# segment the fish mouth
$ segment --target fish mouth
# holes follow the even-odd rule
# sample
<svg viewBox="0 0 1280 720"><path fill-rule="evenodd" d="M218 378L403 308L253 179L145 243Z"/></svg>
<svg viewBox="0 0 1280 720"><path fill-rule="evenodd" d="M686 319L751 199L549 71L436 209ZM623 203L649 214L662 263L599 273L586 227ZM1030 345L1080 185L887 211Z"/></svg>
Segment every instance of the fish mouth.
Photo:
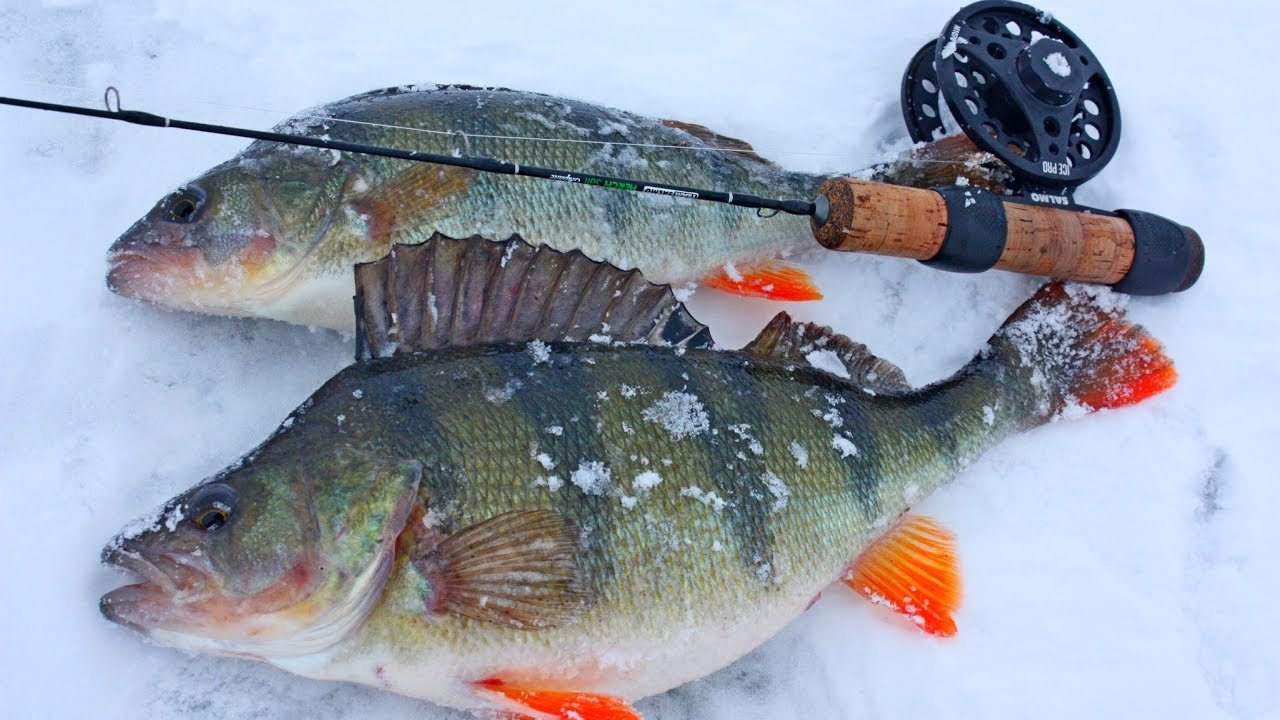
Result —
<svg viewBox="0 0 1280 720"><path fill-rule="evenodd" d="M255 316L261 314L261 308L279 301L290 289L301 273L301 262L279 272L271 266L271 255L275 247L275 239L265 235L256 237L237 255L218 265L210 264L201 249L194 245L127 242L118 242L108 253L107 288L118 295L174 309L230 316Z"/></svg>
<svg viewBox="0 0 1280 720"><path fill-rule="evenodd" d="M193 558L174 555L154 555L130 546L126 543L112 543L103 551L102 562L134 576L142 582L122 586L102 596L99 605L100 611L108 620L142 632L158 629L176 629L190 618L189 606L206 597L207 573L190 563Z"/></svg>
<svg viewBox="0 0 1280 720"><path fill-rule="evenodd" d="M167 247L155 245L139 247L130 247L112 251L108 257L109 268L107 276L107 286L111 291L124 297L154 302L165 303L180 295L185 295L190 282L186 278L192 277L196 270L199 252L196 247Z"/></svg>

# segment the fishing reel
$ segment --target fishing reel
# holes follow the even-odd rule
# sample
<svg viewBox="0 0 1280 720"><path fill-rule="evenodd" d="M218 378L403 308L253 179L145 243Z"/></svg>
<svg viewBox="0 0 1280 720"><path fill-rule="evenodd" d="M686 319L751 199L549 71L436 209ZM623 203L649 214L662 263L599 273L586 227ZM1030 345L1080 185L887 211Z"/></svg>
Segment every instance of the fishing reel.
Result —
<svg viewBox="0 0 1280 720"><path fill-rule="evenodd" d="M983 0L962 8L944 27L941 35L914 54L901 86L902 110L911 139L930 143L961 130L977 148L993 155L1013 172L1002 194L967 185L920 189L839 178L825 182L814 205L812 228L819 243L830 249L914 258L932 267L958 272L981 272L991 268L1104 284L1126 294L1155 295L1186 290L1198 280L1204 265L1204 246L1196 231L1153 213L1133 210L1106 211L1077 205L1072 192L1108 164L1117 149L1121 128L1119 105L1110 80L1096 56L1067 26L1031 6L1005 0Z"/></svg>
<svg viewBox="0 0 1280 720"><path fill-rule="evenodd" d="M1014 193L1038 204L1074 206L1073 189L1097 174L1111 160L1120 142L1121 118L1116 94L1103 66L1081 39L1061 22L1029 5L1003 0L986 0L967 6L949 20L940 36L920 49L910 61L901 86L902 113L912 140L925 143L962 130L977 147L992 154L1010 168L1015 180Z"/></svg>

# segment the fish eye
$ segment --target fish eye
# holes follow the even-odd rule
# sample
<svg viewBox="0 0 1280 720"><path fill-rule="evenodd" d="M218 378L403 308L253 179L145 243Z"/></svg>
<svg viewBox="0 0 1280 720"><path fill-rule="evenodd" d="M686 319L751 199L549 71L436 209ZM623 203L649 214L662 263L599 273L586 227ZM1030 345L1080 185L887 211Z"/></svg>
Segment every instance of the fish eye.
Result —
<svg viewBox="0 0 1280 720"><path fill-rule="evenodd" d="M197 217L205 202L205 195L194 188L188 187L179 190L170 195L164 202L164 216L167 221L183 224L192 223Z"/></svg>
<svg viewBox="0 0 1280 720"><path fill-rule="evenodd" d="M187 515L194 525L204 531L213 532L224 526L231 518L236 506L237 496L235 490L228 486L220 483L214 483L201 488L189 503Z"/></svg>

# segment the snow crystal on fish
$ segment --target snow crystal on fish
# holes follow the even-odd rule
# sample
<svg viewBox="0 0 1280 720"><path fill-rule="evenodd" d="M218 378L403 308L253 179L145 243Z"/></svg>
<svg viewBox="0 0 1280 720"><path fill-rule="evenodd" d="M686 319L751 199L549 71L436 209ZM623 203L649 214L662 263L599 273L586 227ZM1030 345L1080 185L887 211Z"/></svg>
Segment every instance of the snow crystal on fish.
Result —
<svg viewBox="0 0 1280 720"><path fill-rule="evenodd" d="M534 485L540 487L547 487L548 490L552 492L558 491L563 485L563 481L560 477L552 475L554 476L543 477L539 477L534 480Z"/></svg>
<svg viewBox="0 0 1280 720"><path fill-rule="evenodd" d="M791 441L788 448L795 460L798 466L803 469L808 467L809 456L806 448L797 441Z"/></svg>
<svg viewBox="0 0 1280 720"><path fill-rule="evenodd" d="M632 483L632 487L638 494L643 495L661 483L662 479L658 473L651 471L645 471L636 476Z"/></svg>
<svg viewBox="0 0 1280 720"><path fill-rule="evenodd" d="M839 435L833 435L832 447L840 452L841 456L845 458L856 455L858 451L854 443L846 437Z"/></svg>
<svg viewBox="0 0 1280 720"><path fill-rule="evenodd" d="M643 411L642 416L645 420L662 425L676 440L707 431L710 425L709 418L700 400L694 395L679 391L668 391L651 406Z"/></svg>
<svg viewBox="0 0 1280 720"><path fill-rule="evenodd" d="M610 483L611 471L602 461L588 461L580 464L571 474L570 481L586 493L592 495L601 495L605 493Z"/></svg>
<svg viewBox="0 0 1280 720"><path fill-rule="evenodd" d="M762 476L766 487L774 499L771 509L774 512L778 512L786 506L791 491L779 476L767 470Z"/></svg>
<svg viewBox="0 0 1280 720"><path fill-rule="evenodd" d="M680 495L684 497L688 497L698 501L710 507L718 512L724 509L728 503L717 495L714 491L705 491L700 488L693 486L686 486L680 490Z"/></svg>
<svg viewBox="0 0 1280 720"><path fill-rule="evenodd" d="M673 287L671 289L672 293L676 300L682 303L687 303L693 296L697 289L696 283L689 283L679 288Z"/></svg>
<svg viewBox="0 0 1280 720"><path fill-rule="evenodd" d="M920 486L916 483L913 482L906 485L903 492L904 494L904 500L909 503L912 503L920 497Z"/></svg>
<svg viewBox="0 0 1280 720"><path fill-rule="evenodd" d="M811 414L824 420L833 428L838 428L842 426L844 421L842 417L836 409L832 408L824 412L818 409L811 410Z"/></svg>
<svg viewBox="0 0 1280 720"><path fill-rule="evenodd" d="M544 342L536 339L529 342L527 347L529 352L533 358L535 365L541 363L548 362L550 358L550 353L549 346Z"/></svg>
<svg viewBox="0 0 1280 720"><path fill-rule="evenodd" d="M851 377L846 367L835 352L830 350L820 349L807 353L805 356L810 365L818 369L823 370L832 374L847 379Z"/></svg>
<svg viewBox="0 0 1280 720"><path fill-rule="evenodd" d="M754 455L758 456L763 454L763 445L750 433L750 425L746 424L734 424L729 426L729 429L736 434L738 438L748 443L748 447Z"/></svg>
<svg viewBox="0 0 1280 720"><path fill-rule="evenodd" d="M484 387L483 392L485 399L494 404L502 404L510 400L514 395L524 384L518 379L511 379L506 384L499 388L491 387Z"/></svg>

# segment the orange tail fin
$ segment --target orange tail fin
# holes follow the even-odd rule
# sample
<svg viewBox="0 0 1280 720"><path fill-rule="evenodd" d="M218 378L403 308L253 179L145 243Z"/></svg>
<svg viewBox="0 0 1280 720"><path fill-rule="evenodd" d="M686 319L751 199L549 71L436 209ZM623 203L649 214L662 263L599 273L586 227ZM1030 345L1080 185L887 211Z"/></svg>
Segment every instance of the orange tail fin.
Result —
<svg viewBox="0 0 1280 720"><path fill-rule="evenodd" d="M1080 407L1088 411L1136 404L1173 386L1178 378L1173 363L1164 353L1160 343L1142 327L1125 320L1119 304L1122 298L1098 287L1052 282L1042 287L1010 317L990 341L990 352L974 362L997 362L1021 377L1042 400L1035 419L1044 422L1068 407Z"/></svg>
<svg viewBox="0 0 1280 720"><path fill-rule="evenodd" d="M930 518L907 514L896 526L875 541L855 562L843 579L848 586L874 603L887 607L903 615L927 633L938 636L950 637L956 633L956 625L951 615L960 604L961 584L953 535Z"/></svg>
<svg viewBox="0 0 1280 720"><path fill-rule="evenodd" d="M748 297L759 297L776 300L791 301L806 301L817 300L823 297L810 276L803 270L782 260L769 260L738 268L728 266L701 280L704 284L722 291Z"/></svg>
<svg viewBox="0 0 1280 720"><path fill-rule="evenodd" d="M612 696L562 691L552 691L513 687L495 677L474 683L478 689L494 692L521 706L544 716L549 715L561 720L642 720L641 715L624 700Z"/></svg>

